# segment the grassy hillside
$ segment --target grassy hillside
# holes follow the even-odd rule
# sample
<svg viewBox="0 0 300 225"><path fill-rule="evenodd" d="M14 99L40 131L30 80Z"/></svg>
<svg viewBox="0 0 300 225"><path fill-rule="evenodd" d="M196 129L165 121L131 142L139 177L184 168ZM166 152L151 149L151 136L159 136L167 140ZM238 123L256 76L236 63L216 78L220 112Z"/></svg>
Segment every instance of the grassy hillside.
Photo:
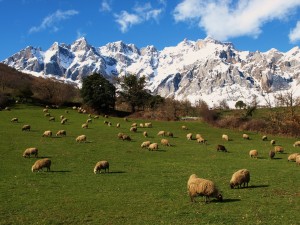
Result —
<svg viewBox="0 0 300 225"><path fill-rule="evenodd" d="M56 122L49 122L40 108L33 106L18 105L10 111L0 111L0 149L1 153L0 176L0 224L298 224L300 205L300 167L293 162L287 162L288 154L295 152L300 152L300 148L294 148L292 145L296 139L272 136L268 137L284 147L285 153L276 155L274 160L268 159L268 152L272 148L269 143L261 140L262 134L248 133L252 140L242 140L242 132L217 129L198 122L162 122L152 121L153 128L139 128L137 133L128 132L132 122L149 122L151 121L132 120L125 122L122 118L94 119L87 130L80 127L87 120L88 116L68 108L69 114L65 114L65 109L50 109L50 114L56 117ZM195 203L191 203L187 193L186 185L189 175L194 174L214 181L222 192L224 198L223 202L212 201L206 205L200 196ZM48 157L52 160L51 172L31 173L31 167L36 158L22 158L22 152L29 147L38 147L40 158ZM172 131L175 138L168 138L172 146L168 147L159 146L159 151L152 152L139 148L144 139L159 143L161 138L156 135L159 130ZM250 187L242 189L230 189L229 181L234 171L246 167L251 173ZM108 160L110 164L110 174L94 174L93 169L96 161ZM207 145L198 144L195 140L191 141L186 140L186 136L189 132L202 134L208 141ZM51 130L54 134L61 129L66 129L67 137L42 137L44 130ZM131 142L118 140L117 135L120 131L133 137ZM248 151L256 148L259 153L259 159L249 159ZM75 138L83 133L87 136L88 143L76 143ZM214 149L217 144L224 144L230 152L218 152ZM60 125L59 115L65 115L70 121L65 125ZM30 124L32 128L31 132L21 131L23 124ZM228 134L232 141L226 142L220 138L223 133ZM109 127L103 123L104 119L112 122L113 126ZM141 133L146 129L150 138L145 138ZM9 122L14 117L20 118L18 123ZM180 129L183 124L189 127L188 131ZM115 127L118 122L122 125L119 129Z"/></svg>

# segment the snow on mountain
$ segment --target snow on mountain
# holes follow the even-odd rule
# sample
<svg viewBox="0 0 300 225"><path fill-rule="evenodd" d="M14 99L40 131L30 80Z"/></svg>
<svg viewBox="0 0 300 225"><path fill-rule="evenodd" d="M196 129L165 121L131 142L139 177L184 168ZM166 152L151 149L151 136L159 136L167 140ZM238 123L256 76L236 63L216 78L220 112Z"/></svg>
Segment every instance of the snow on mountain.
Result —
<svg viewBox="0 0 300 225"><path fill-rule="evenodd" d="M205 100L211 107L218 106L223 99L232 107L239 100L249 103L256 97L261 105L265 104L265 98L271 94L286 91L293 91L296 96L300 96L300 90L299 86L300 80L300 50L298 46L285 53L272 49L266 52L260 52L240 51L235 49L233 43L223 43L208 37L202 40L193 41L185 39L176 46L166 47L159 52L154 46L147 46L140 49L133 44L126 44L121 41L113 42L97 48L89 45L85 38L80 38L70 45L55 43L46 51L29 46L17 53L2 62L21 71L40 76L52 76L67 80L73 80L80 84L82 78L94 73L99 73L112 80L116 76L123 76L127 74L135 74L139 76L145 76L148 82L147 87L153 94L158 94L164 97L173 97L179 100L188 100L195 104L198 100Z"/></svg>

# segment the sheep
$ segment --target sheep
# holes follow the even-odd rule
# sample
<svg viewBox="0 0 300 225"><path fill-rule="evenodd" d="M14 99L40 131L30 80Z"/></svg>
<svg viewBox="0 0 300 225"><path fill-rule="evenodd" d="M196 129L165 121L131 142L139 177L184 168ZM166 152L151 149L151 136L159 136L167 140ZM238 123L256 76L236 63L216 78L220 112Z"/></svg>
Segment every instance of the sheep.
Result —
<svg viewBox="0 0 300 225"><path fill-rule="evenodd" d="M269 153L270 160L271 159L273 159L275 155L275 151L274 150L270 150Z"/></svg>
<svg viewBox="0 0 300 225"><path fill-rule="evenodd" d="M110 123L109 121L107 125L111 127L112 125L111 121Z"/></svg>
<svg viewBox="0 0 300 225"><path fill-rule="evenodd" d="M109 116L108 115L104 115L104 118L108 118Z"/></svg>
<svg viewBox="0 0 300 225"><path fill-rule="evenodd" d="M107 161L100 161L98 162L97 162L94 168L94 173L97 174L98 172L101 173L101 169L104 169L105 172L105 174L107 169L109 174L109 162Z"/></svg>
<svg viewBox="0 0 300 225"><path fill-rule="evenodd" d="M38 172L44 168L45 166L47 169L47 171L50 171L51 161L49 158L45 158L43 159L37 160L33 165L31 169L32 171L33 172L38 171Z"/></svg>
<svg viewBox="0 0 300 225"><path fill-rule="evenodd" d="M152 123L150 122L147 123L146 124L145 122L144 127L148 128L152 128Z"/></svg>
<svg viewBox="0 0 300 225"><path fill-rule="evenodd" d="M92 119L88 118L90 119L87 119L86 123L92 123Z"/></svg>
<svg viewBox="0 0 300 225"><path fill-rule="evenodd" d="M145 131L144 130L143 135L144 137L148 137L148 133Z"/></svg>
<svg viewBox="0 0 300 225"><path fill-rule="evenodd" d="M66 131L64 130L59 130L56 134L56 136L66 136Z"/></svg>
<svg viewBox="0 0 300 225"><path fill-rule="evenodd" d="M129 136L125 134L122 135L122 140L125 141L123 140L131 141L131 140L130 136Z"/></svg>
<svg viewBox="0 0 300 225"><path fill-rule="evenodd" d="M18 118L14 117L16 118L12 118L11 121L12 122L18 122Z"/></svg>
<svg viewBox="0 0 300 225"><path fill-rule="evenodd" d="M75 106L73 106L72 109L75 110L78 108Z"/></svg>
<svg viewBox="0 0 300 225"><path fill-rule="evenodd" d="M270 143L271 145L275 145L276 141L275 140L271 140Z"/></svg>
<svg viewBox="0 0 300 225"><path fill-rule="evenodd" d="M165 136L165 131L159 131L157 134L157 136Z"/></svg>
<svg viewBox="0 0 300 225"><path fill-rule="evenodd" d="M184 130L188 130L187 126L183 125L181 128Z"/></svg>
<svg viewBox="0 0 300 225"><path fill-rule="evenodd" d="M82 124L81 128L82 126L82 128L87 129L88 128L88 124L87 123L83 123L85 124Z"/></svg>
<svg viewBox="0 0 300 225"><path fill-rule="evenodd" d="M242 169L237 171L232 175L232 177L230 181L230 186L232 190L237 185L239 189L243 184L243 187L247 186L248 188L248 184L250 181L250 172L246 169Z"/></svg>
<svg viewBox="0 0 300 225"><path fill-rule="evenodd" d="M166 136L172 137L172 139L174 135L173 134L173 133L168 131L167 133L166 131Z"/></svg>
<svg viewBox="0 0 300 225"><path fill-rule="evenodd" d="M248 134L244 134L242 135L243 139L245 139L249 140L250 138Z"/></svg>
<svg viewBox="0 0 300 225"><path fill-rule="evenodd" d="M275 146L274 149L275 153L283 153L284 152L284 148L281 146Z"/></svg>
<svg viewBox="0 0 300 225"><path fill-rule="evenodd" d="M142 128L144 127L144 124L142 123L141 122L139 126Z"/></svg>
<svg viewBox="0 0 300 225"><path fill-rule="evenodd" d="M120 127L120 123L117 123L116 126L118 129Z"/></svg>
<svg viewBox="0 0 300 225"><path fill-rule="evenodd" d="M288 157L288 161L295 161L297 156L300 155L300 153L292 153L294 154L290 154Z"/></svg>
<svg viewBox="0 0 300 225"><path fill-rule="evenodd" d="M76 138L76 142L86 142L87 138L86 135L80 135Z"/></svg>
<svg viewBox="0 0 300 225"><path fill-rule="evenodd" d="M92 118L96 119L99 119L99 115L96 115Z"/></svg>
<svg viewBox="0 0 300 225"><path fill-rule="evenodd" d="M46 117L50 117L50 113L45 113L44 116Z"/></svg>
<svg viewBox="0 0 300 225"><path fill-rule="evenodd" d="M55 117L51 117L50 116L49 121L55 121Z"/></svg>
<svg viewBox="0 0 300 225"><path fill-rule="evenodd" d="M38 149L35 147L31 147L29 148L28 148L24 151L23 156L24 158L29 157L30 159L30 155L34 155L37 159L38 155Z"/></svg>
<svg viewBox="0 0 300 225"><path fill-rule="evenodd" d="M192 135L193 137L192 133L188 133L186 136L187 140L192 140Z"/></svg>
<svg viewBox="0 0 300 225"><path fill-rule="evenodd" d="M216 151L222 151L227 152L227 148L226 150L225 146L221 145L217 145L216 149L218 150Z"/></svg>
<svg viewBox="0 0 300 225"><path fill-rule="evenodd" d="M195 136L196 139L202 138L202 135L197 133Z"/></svg>
<svg viewBox="0 0 300 225"><path fill-rule="evenodd" d="M296 160L295 160L297 165L300 165L300 156L299 154L296 158Z"/></svg>
<svg viewBox="0 0 300 225"><path fill-rule="evenodd" d="M131 127L130 130L132 132L137 132L137 127Z"/></svg>
<svg viewBox="0 0 300 225"><path fill-rule="evenodd" d="M133 127L137 127L137 123L134 123L130 126Z"/></svg>
<svg viewBox="0 0 300 225"><path fill-rule="evenodd" d="M117 135L119 139L123 139L122 138L124 134L122 133L118 133L118 135Z"/></svg>
<svg viewBox="0 0 300 225"><path fill-rule="evenodd" d="M128 120L125 116L124 118L124 121L127 122L128 122Z"/></svg>
<svg viewBox="0 0 300 225"><path fill-rule="evenodd" d="M205 203L207 203L210 197L214 197L215 198L219 201L221 201L223 200L223 196L222 195L219 191L214 183L214 182L211 181L206 179L200 178L199 178L194 174L192 174L189 179L187 183L187 187L189 196L191 200L191 202L195 202L195 197L200 196L204 196L205 198Z"/></svg>
<svg viewBox="0 0 300 225"><path fill-rule="evenodd" d="M65 110L65 113L68 114L70 112L67 110Z"/></svg>
<svg viewBox="0 0 300 225"><path fill-rule="evenodd" d="M30 131L31 127L30 125L23 125L22 130L23 131Z"/></svg>
<svg viewBox="0 0 300 225"><path fill-rule="evenodd" d="M161 139L161 144L164 146L171 146L168 140L166 139Z"/></svg>
<svg viewBox="0 0 300 225"><path fill-rule="evenodd" d="M64 115L60 115L60 120L63 120L65 118Z"/></svg>
<svg viewBox="0 0 300 225"><path fill-rule="evenodd" d="M229 141L229 139L228 135L224 134L223 133L222 138L223 140L228 141Z"/></svg>
<svg viewBox="0 0 300 225"><path fill-rule="evenodd" d="M88 114L88 118L91 118L93 116L90 114Z"/></svg>
<svg viewBox="0 0 300 225"><path fill-rule="evenodd" d="M197 139L198 144L199 143L206 144L207 142L207 140L206 140L202 137L198 138Z"/></svg>
<svg viewBox="0 0 300 225"><path fill-rule="evenodd" d="M44 109L43 110L44 113L48 113L48 109L46 108Z"/></svg>
<svg viewBox="0 0 300 225"><path fill-rule="evenodd" d="M252 159L252 157L257 159L258 153L258 151L256 150L251 150L249 151L249 155Z"/></svg>
<svg viewBox="0 0 300 225"><path fill-rule="evenodd" d="M104 123L104 124L108 125L109 122L105 120Z"/></svg>
<svg viewBox="0 0 300 225"><path fill-rule="evenodd" d="M61 121L61 123L62 125L66 123L68 120L67 118L63 118Z"/></svg>
<svg viewBox="0 0 300 225"><path fill-rule="evenodd" d="M158 149L158 144L157 143L153 143L149 145L148 148L149 151L153 151Z"/></svg>
<svg viewBox="0 0 300 225"><path fill-rule="evenodd" d="M263 135L265 136L262 136L262 141L267 141L268 140L267 136Z"/></svg>
<svg viewBox="0 0 300 225"><path fill-rule="evenodd" d="M152 143L149 141L145 141L141 144L141 148L148 148L148 146Z"/></svg>
<svg viewBox="0 0 300 225"><path fill-rule="evenodd" d="M300 141L296 141L293 145L293 147L300 147Z"/></svg>
<svg viewBox="0 0 300 225"><path fill-rule="evenodd" d="M48 130L46 132L45 130L42 136L43 137L52 137L52 131Z"/></svg>

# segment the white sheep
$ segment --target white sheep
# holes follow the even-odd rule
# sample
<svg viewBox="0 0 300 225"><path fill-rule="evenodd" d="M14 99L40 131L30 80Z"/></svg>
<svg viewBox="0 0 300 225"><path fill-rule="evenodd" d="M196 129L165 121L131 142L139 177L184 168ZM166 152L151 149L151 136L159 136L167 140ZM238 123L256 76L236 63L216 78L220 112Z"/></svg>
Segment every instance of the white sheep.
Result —
<svg viewBox="0 0 300 225"><path fill-rule="evenodd" d="M296 158L299 154L300 156L300 153L292 153L294 154L290 154L288 157L288 161L296 161Z"/></svg>
<svg viewBox="0 0 300 225"><path fill-rule="evenodd" d="M117 123L116 126L118 129L120 127L120 123Z"/></svg>
<svg viewBox="0 0 300 225"><path fill-rule="evenodd" d="M68 120L67 118L64 118L61 120L61 124L65 124Z"/></svg>
<svg viewBox="0 0 300 225"><path fill-rule="evenodd" d="M31 169L32 171L33 172L42 170L43 168L47 168L47 171L50 171L51 161L50 159L46 158L38 160L33 164L33 165Z"/></svg>
<svg viewBox="0 0 300 225"><path fill-rule="evenodd" d="M14 117L16 118L12 118L11 121L12 122L18 122L18 118Z"/></svg>
<svg viewBox="0 0 300 225"><path fill-rule="evenodd" d="M150 141L145 141L141 144L141 148L148 148L151 143Z"/></svg>
<svg viewBox="0 0 300 225"><path fill-rule="evenodd" d="M30 125L26 124L27 125L23 125L22 130L23 131L30 131L31 127Z"/></svg>
<svg viewBox="0 0 300 225"><path fill-rule="evenodd" d="M132 132L137 132L137 127L131 127L130 130Z"/></svg>
<svg viewBox="0 0 300 225"><path fill-rule="evenodd" d="M80 135L76 138L76 142L86 142L87 138L86 135Z"/></svg>
<svg viewBox="0 0 300 225"><path fill-rule="evenodd" d="M271 140L270 143L271 145L275 145L276 141L275 140Z"/></svg>
<svg viewBox="0 0 300 225"><path fill-rule="evenodd" d="M281 146L275 146L274 149L275 153L283 153L284 152L284 148Z"/></svg>
<svg viewBox="0 0 300 225"><path fill-rule="evenodd" d="M192 140L192 139L193 134L192 133L188 133L186 136L187 140Z"/></svg>
<svg viewBox="0 0 300 225"><path fill-rule="evenodd" d="M262 141L266 141L268 139L266 135L262 136Z"/></svg>
<svg viewBox="0 0 300 225"><path fill-rule="evenodd" d="M149 151L153 151L158 149L158 144L157 143L153 143L149 145L148 148Z"/></svg>
<svg viewBox="0 0 300 225"><path fill-rule="evenodd" d="M250 138L248 134L244 134L242 135L243 139L245 139L249 140Z"/></svg>
<svg viewBox="0 0 300 225"><path fill-rule="evenodd" d="M92 118L91 120L90 118L86 120L86 123L92 123Z"/></svg>
<svg viewBox="0 0 300 225"><path fill-rule="evenodd" d="M252 157L257 159L258 153L258 151L256 150L251 150L249 151L249 155L252 159Z"/></svg>
<svg viewBox="0 0 300 225"><path fill-rule="evenodd" d="M131 141L131 137L125 134L122 135L122 138L123 142L124 140Z"/></svg>
<svg viewBox="0 0 300 225"><path fill-rule="evenodd" d="M293 147L300 147L300 141L296 141L293 145Z"/></svg>
<svg viewBox="0 0 300 225"><path fill-rule="evenodd" d="M168 140L166 139L161 139L161 144L164 146L171 146Z"/></svg>
<svg viewBox="0 0 300 225"><path fill-rule="evenodd" d="M63 120L65 118L64 115L60 115L60 120Z"/></svg>
<svg viewBox="0 0 300 225"><path fill-rule="evenodd" d="M159 131L157 134L157 136L165 136L165 131Z"/></svg>
<svg viewBox="0 0 300 225"><path fill-rule="evenodd" d="M46 117L50 117L50 113L45 113L44 116Z"/></svg>
<svg viewBox="0 0 300 225"><path fill-rule="evenodd" d="M181 128L184 130L188 130L187 126L183 125Z"/></svg>
<svg viewBox="0 0 300 225"><path fill-rule="evenodd" d="M297 165L300 165L300 156L299 154L296 158L296 160L295 160Z"/></svg>
<svg viewBox="0 0 300 225"><path fill-rule="evenodd" d="M133 123L132 122L131 127L137 127L137 123Z"/></svg>
<svg viewBox="0 0 300 225"><path fill-rule="evenodd" d="M223 140L228 141L229 141L229 139L228 135L224 134L223 133L222 138Z"/></svg>
<svg viewBox="0 0 300 225"><path fill-rule="evenodd" d="M173 133L168 131L167 133L166 131L166 136L172 137L173 138L174 137Z"/></svg>
<svg viewBox="0 0 300 225"><path fill-rule="evenodd" d="M144 130L143 135L144 137L148 137L148 133L145 131Z"/></svg>
<svg viewBox="0 0 300 225"><path fill-rule="evenodd" d="M141 122L139 126L142 128L144 127L144 124L142 123Z"/></svg>
<svg viewBox="0 0 300 225"><path fill-rule="evenodd" d="M122 133L118 133L118 135L117 135L119 139L123 139L122 138L124 134Z"/></svg>
<svg viewBox="0 0 300 225"><path fill-rule="evenodd" d="M52 131L48 130L46 132L45 130L42 136L43 137L52 137Z"/></svg>
<svg viewBox="0 0 300 225"><path fill-rule="evenodd" d="M82 124L81 128L82 126L82 128L87 129L88 128L88 124L87 123L83 123L85 124Z"/></svg>
<svg viewBox="0 0 300 225"><path fill-rule="evenodd" d="M49 119L49 121L55 121L55 117L51 116Z"/></svg>
<svg viewBox="0 0 300 225"><path fill-rule="evenodd" d="M56 134L56 136L66 136L66 131L64 130L59 130Z"/></svg>
<svg viewBox="0 0 300 225"><path fill-rule="evenodd" d="M244 188L247 185L248 188L248 184L250 181L250 172L246 169L242 169L237 171L232 175L232 177L230 181L230 186L232 189L236 186L240 187L239 188L243 185Z"/></svg>
<svg viewBox="0 0 300 225"><path fill-rule="evenodd" d="M145 123L144 127L145 126L147 128L152 128L152 123L151 122Z"/></svg>
<svg viewBox="0 0 300 225"><path fill-rule="evenodd" d="M27 158L25 157L29 157L30 159L30 155L34 155L37 159L38 155L38 149L35 147L31 147L29 148L28 148L24 151L23 156L23 157Z"/></svg>
<svg viewBox="0 0 300 225"><path fill-rule="evenodd" d="M194 174L192 174L189 179L187 183L187 185L188 193L192 202L195 202L195 197L200 196L204 196L205 198L205 202L206 204L210 197L213 197L220 201L224 200L222 195L219 191L214 183L214 182L211 181L206 179L200 178L199 178Z"/></svg>
<svg viewBox="0 0 300 225"><path fill-rule="evenodd" d="M206 140L202 137L198 138L197 139L198 144L199 143L206 144L207 140Z"/></svg>
<svg viewBox="0 0 300 225"><path fill-rule="evenodd" d="M196 140L197 139L203 138L201 134L197 133L195 136Z"/></svg>
<svg viewBox="0 0 300 225"><path fill-rule="evenodd" d="M100 161L98 162L97 162L94 168L94 173L97 174L98 172L101 173L101 169L104 169L105 172L105 174L107 169L109 174L109 162L107 161Z"/></svg>

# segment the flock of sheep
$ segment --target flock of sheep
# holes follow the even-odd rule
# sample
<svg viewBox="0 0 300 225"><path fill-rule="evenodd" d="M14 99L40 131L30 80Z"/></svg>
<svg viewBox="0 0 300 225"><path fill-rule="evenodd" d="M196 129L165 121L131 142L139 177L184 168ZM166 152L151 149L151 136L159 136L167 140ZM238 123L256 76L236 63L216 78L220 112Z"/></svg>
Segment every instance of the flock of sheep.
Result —
<svg viewBox="0 0 300 225"><path fill-rule="evenodd" d="M213 181L203 178L199 178L196 174L192 174L188 179L187 186L188 193L192 202L194 202L196 196L205 196L205 202L207 202L211 196L217 199L217 200L222 201L223 197ZM239 187L238 188L249 186L250 178L250 172L246 169L240 169L233 174L229 183L231 188ZM36 161L31 167L32 172L37 172L45 168L50 172L51 162L50 158L44 158ZM161 130L157 134L158 137L162 137L160 144L163 146L172 146L167 138L168 137L173 138L173 132ZM93 170L95 174L100 173L103 169L105 173L109 171L109 162L105 160L98 161ZM128 131L134 133L141 128L152 128L152 123L140 123L142 124L132 123ZM193 133L189 133L185 136L188 141L192 140L196 140L198 143L207 144L207 140L200 134L193 135ZM156 142L152 143L148 140L142 142L140 146L149 150L150 151L154 151L159 149L159 143ZM269 156L272 160L276 153L281 153L285 151L281 145L275 145L275 140L271 140L269 144L274 145L274 150L269 151ZM38 149L35 147L29 147L23 153L23 157L28 158L31 156L38 157ZM295 161L297 165L300 165L300 153L293 153L288 156L288 161ZM125 141L132 141L130 135L119 132L117 135L118 139ZM82 129L87 129L92 121L92 114L91 116L89 113L87 121L81 125ZM75 141L79 143L87 142L87 136L83 134L76 137ZM254 149L249 151L249 157L258 159L258 151ZM55 121L55 117L51 116L47 107L43 111L45 116L49 117L49 121ZM228 152L227 148L223 145L216 145L216 150L219 151ZM42 137L52 137L52 130L46 130L42 135ZM58 130L55 136L66 136L67 132L64 130ZM22 131L30 131L31 127L28 123L22 127ZM65 124L69 120L62 115L60 115L61 124ZM223 134L221 138L225 141L230 141L228 135ZM74 107L79 113L86 113L85 109ZM245 139L250 140L249 135L243 133L242 138ZM295 147L300 147L300 141L296 141L293 145ZM112 126L111 122L105 120L104 124L108 126ZM147 131L143 131L143 135L146 139L148 136ZM12 118L10 122L18 122L18 118ZM263 142L268 140L267 136L263 136L262 138ZM182 126L181 129L188 130L187 126ZM116 128L120 128L120 123L117 123ZM93 118L98 119L99 115L95 115ZM124 122L128 122L128 118L124 118ZM109 118L105 114L104 118Z"/></svg>

